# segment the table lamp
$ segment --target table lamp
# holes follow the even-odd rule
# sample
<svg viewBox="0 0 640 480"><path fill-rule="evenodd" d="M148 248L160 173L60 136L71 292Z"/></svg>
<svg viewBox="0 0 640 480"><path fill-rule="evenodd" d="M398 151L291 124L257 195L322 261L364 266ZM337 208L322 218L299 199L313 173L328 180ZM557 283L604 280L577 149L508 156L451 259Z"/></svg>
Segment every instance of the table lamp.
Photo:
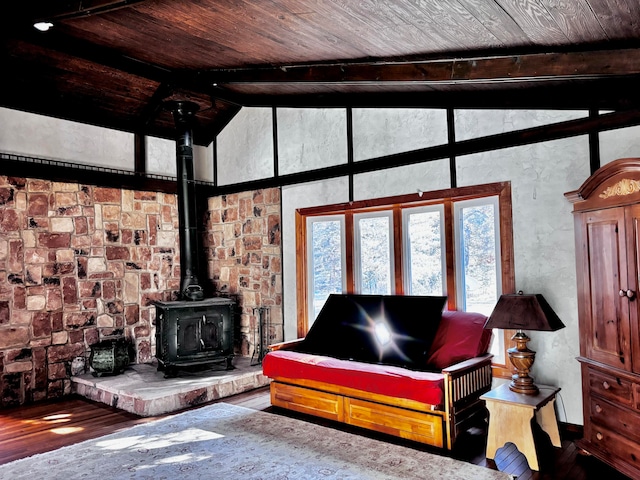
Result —
<svg viewBox="0 0 640 480"><path fill-rule="evenodd" d="M493 311L486 322L484 328L489 329L498 328L518 331L510 339L516 342L516 346L507 350L509 358L516 371L509 386L512 391L523 394L534 395L540 391L529 374L535 359L535 352L527 348L527 343L530 339L522 330L547 331L555 331L565 327L565 326L541 294L525 294L521 291L516 294L505 294L500 297Z"/></svg>

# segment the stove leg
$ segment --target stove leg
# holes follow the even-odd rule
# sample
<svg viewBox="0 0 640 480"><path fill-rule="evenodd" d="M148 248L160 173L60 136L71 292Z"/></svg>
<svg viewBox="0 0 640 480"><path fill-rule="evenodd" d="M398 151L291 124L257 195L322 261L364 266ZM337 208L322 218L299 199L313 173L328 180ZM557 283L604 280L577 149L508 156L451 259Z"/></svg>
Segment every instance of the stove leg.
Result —
<svg viewBox="0 0 640 480"><path fill-rule="evenodd" d="M233 356L230 356L226 357L226 370L231 370L235 369L235 365L234 367L232 363L233 359Z"/></svg>

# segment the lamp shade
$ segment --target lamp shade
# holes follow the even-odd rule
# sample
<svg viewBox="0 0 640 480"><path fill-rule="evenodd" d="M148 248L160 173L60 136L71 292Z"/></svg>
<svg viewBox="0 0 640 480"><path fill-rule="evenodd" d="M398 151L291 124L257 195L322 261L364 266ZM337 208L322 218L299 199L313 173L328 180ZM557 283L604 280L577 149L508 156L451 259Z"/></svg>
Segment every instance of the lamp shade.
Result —
<svg viewBox="0 0 640 480"><path fill-rule="evenodd" d="M495 328L517 330L548 331L555 331L565 327L563 323L548 303L541 294L519 294L505 294L500 297L493 311L487 320L484 327L486 329L491 329Z"/></svg>

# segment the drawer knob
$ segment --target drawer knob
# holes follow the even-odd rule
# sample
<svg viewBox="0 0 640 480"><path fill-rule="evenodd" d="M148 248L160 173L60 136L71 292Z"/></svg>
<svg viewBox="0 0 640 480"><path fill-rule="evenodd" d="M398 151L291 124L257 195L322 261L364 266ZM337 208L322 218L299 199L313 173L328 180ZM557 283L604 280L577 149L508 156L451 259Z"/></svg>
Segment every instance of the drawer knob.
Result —
<svg viewBox="0 0 640 480"><path fill-rule="evenodd" d="M622 289L619 290L619 295L620 297L624 297L626 296L626 292Z"/></svg>
<svg viewBox="0 0 640 480"><path fill-rule="evenodd" d="M602 409L600 405L598 404L596 404L595 409L596 413L601 413L602 411Z"/></svg>
<svg viewBox="0 0 640 480"><path fill-rule="evenodd" d="M602 440L603 439L603 435L599 432L596 433L596 437L598 440Z"/></svg>
<svg viewBox="0 0 640 480"><path fill-rule="evenodd" d="M604 381L602 385L605 390L609 390L611 388L610 384L606 381Z"/></svg>
<svg viewBox="0 0 640 480"><path fill-rule="evenodd" d="M635 292L632 290L628 289L626 292L626 296L630 299L634 299L635 295Z"/></svg>

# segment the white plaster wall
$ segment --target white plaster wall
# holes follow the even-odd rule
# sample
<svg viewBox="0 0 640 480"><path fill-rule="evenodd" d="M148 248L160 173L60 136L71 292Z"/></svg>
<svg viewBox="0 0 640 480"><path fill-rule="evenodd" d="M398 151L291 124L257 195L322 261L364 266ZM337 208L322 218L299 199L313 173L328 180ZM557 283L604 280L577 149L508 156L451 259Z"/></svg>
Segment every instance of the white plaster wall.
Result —
<svg viewBox="0 0 640 480"><path fill-rule="evenodd" d="M176 151L176 142L172 140L150 137L146 137L147 172L153 174L175 177L177 176ZM202 146L194 145L193 149L194 163L194 175L195 179L209 182L213 182L213 142L208 147Z"/></svg>
<svg viewBox="0 0 640 480"><path fill-rule="evenodd" d="M441 189L450 188L449 159L428 162L354 175L354 200L361 200L378 198L382 197L415 193Z"/></svg>
<svg viewBox="0 0 640 480"><path fill-rule="evenodd" d="M579 343L573 218L571 212L572 206L564 197L564 193L578 188L589 175L589 148L587 135L566 139L459 157L457 161L457 176L459 186L471 185L501 181L510 181L512 186L512 199L516 289L529 293L542 293L567 327L556 332L528 332L532 340L528 346L537 353L532 375L538 384L548 384L561 387L560 397L559 420L574 424L582 424L581 378L579 364L575 359L579 354Z"/></svg>
<svg viewBox="0 0 640 480"><path fill-rule="evenodd" d="M281 222L283 257L283 288L284 332L285 340L297 339L296 261L296 240L295 217L296 209L344 202L348 201L348 178L337 178L325 181L313 182L282 188L282 215Z"/></svg>
<svg viewBox="0 0 640 480"><path fill-rule="evenodd" d="M217 147L218 185L226 185L271 177L274 177L274 153L272 121L272 108L243 108L217 137Z"/></svg>
<svg viewBox="0 0 640 480"><path fill-rule="evenodd" d="M440 109L418 109L396 108L370 109L357 108L352 110L353 124L354 161L379 157L447 143L447 133L446 110Z"/></svg>
<svg viewBox="0 0 640 480"><path fill-rule="evenodd" d="M107 167L126 170L134 170L134 135L120 131L63 120L0 107L0 151L21 155L69 162L81 164Z"/></svg>
<svg viewBox="0 0 640 480"><path fill-rule="evenodd" d="M346 109L308 109L278 108L277 113L278 143L278 162L279 174L283 175L347 163L347 140Z"/></svg>
<svg viewBox="0 0 640 480"><path fill-rule="evenodd" d="M176 145L175 141L171 140L148 136L146 139L146 173L176 177Z"/></svg>
<svg viewBox="0 0 640 480"><path fill-rule="evenodd" d="M195 145L193 150L194 158L194 175L196 180L212 182L214 177L213 172L213 142L206 146L201 146Z"/></svg>
<svg viewBox="0 0 640 480"><path fill-rule="evenodd" d="M640 157L640 126L633 126L599 133L600 147L601 165L603 165L617 159L623 158Z"/></svg>
<svg viewBox="0 0 640 480"><path fill-rule="evenodd" d="M588 117L588 111L544 110L502 110L464 109L455 111L454 116L455 120L456 140L459 141L529 128L575 119Z"/></svg>

